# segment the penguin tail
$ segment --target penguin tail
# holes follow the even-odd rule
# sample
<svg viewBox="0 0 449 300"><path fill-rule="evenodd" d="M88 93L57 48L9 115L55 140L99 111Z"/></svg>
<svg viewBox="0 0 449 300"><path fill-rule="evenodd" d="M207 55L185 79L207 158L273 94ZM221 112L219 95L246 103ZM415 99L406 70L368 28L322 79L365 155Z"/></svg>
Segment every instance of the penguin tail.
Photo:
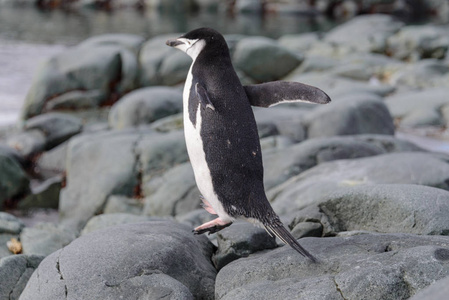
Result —
<svg viewBox="0 0 449 300"><path fill-rule="evenodd" d="M285 227L281 224L264 224L264 226L270 235L278 237L281 240L286 244L287 244L297 251L299 253L305 257L309 258L312 262L316 263L317 259L301 246L298 242Z"/></svg>

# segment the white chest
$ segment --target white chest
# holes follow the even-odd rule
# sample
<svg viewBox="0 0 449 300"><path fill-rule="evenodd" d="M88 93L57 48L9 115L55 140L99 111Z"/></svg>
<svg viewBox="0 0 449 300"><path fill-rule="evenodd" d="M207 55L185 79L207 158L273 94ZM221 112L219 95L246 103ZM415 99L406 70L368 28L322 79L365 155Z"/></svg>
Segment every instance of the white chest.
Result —
<svg viewBox="0 0 449 300"><path fill-rule="evenodd" d="M201 138L201 132L202 120L200 104L198 102L198 108L196 114L196 124L194 126L189 117L189 98L192 85L192 76L190 68L186 81L183 93L183 118L186 143L188 153L194 172L196 183L201 193L210 204L221 219L225 221L232 221L232 219L224 210L222 205L219 201L217 196L213 188L211 173L206 161L206 156L204 151L203 142Z"/></svg>

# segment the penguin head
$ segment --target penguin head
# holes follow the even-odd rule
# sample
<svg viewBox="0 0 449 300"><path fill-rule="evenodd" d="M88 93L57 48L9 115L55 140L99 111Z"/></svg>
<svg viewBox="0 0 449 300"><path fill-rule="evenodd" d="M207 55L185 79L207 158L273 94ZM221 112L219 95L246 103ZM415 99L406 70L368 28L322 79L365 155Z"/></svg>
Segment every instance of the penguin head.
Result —
<svg viewBox="0 0 449 300"><path fill-rule="evenodd" d="M167 40L166 44L171 47L173 47L181 50L187 54L194 59L205 49L214 49L221 50L226 49L228 52L228 48L224 37L220 33L213 29L209 28L198 28L187 33L176 39L171 40Z"/></svg>

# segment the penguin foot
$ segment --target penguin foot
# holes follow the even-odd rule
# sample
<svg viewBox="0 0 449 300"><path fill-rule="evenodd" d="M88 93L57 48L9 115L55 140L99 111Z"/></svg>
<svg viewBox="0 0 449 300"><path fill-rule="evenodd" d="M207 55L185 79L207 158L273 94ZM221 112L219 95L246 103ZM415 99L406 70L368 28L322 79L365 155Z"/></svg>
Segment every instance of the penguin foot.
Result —
<svg viewBox="0 0 449 300"><path fill-rule="evenodd" d="M202 234L208 232L209 235L213 233L217 232L231 225L232 221L227 223L220 219L221 218L217 218L213 220L203 224L201 226L197 227L192 232L196 235Z"/></svg>
<svg viewBox="0 0 449 300"><path fill-rule="evenodd" d="M202 202L202 206L205 210L211 214L215 215L217 214L210 204L204 197L205 196L200 195L200 199Z"/></svg>

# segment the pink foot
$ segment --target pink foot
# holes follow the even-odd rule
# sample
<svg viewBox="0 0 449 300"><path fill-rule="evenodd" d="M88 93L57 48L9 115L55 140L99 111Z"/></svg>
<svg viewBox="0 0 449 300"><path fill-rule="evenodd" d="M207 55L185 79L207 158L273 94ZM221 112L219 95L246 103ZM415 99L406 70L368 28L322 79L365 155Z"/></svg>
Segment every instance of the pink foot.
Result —
<svg viewBox="0 0 449 300"><path fill-rule="evenodd" d="M221 218L217 218L213 220L205 223L197 227L193 230L194 234L202 234L206 232L209 232L209 234L217 232L231 225L233 223L231 222L226 222L220 219Z"/></svg>
<svg viewBox="0 0 449 300"><path fill-rule="evenodd" d="M200 194L200 198L203 203L202 206L205 210L211 214L217 215L215 214L217 214L208 201L201 195Z"/></svg>

